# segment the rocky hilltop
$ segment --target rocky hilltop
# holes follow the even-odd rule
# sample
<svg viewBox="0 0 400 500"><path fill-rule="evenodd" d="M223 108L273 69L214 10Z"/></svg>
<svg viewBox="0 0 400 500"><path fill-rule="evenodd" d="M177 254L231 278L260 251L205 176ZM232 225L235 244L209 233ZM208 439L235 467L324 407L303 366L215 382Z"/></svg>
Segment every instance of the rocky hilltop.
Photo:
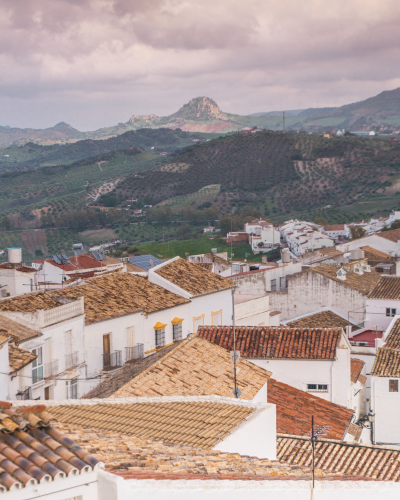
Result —
<svg viewBox="0 0 400 500"><path fill-rule="evenodd" d="M203 96L204 97L198 97L191 100L180 108L176 113L172 114L169 118L182 118L186 120L197 121L231 121L227 115L223 112L221 110L215 101L207 97Z"/></svg>

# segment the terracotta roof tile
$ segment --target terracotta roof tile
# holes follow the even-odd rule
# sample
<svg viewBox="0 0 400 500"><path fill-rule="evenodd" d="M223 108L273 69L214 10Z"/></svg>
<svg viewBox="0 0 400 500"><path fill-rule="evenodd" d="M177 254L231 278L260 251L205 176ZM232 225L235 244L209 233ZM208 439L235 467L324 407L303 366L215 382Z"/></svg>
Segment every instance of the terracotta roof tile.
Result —
<svg viewBox="0 0 400 500"><path fill-rule="evenodd" d="M146 402L122 404L109 404L54 406L50 410L59 422L82 425L99 429L108 432L118 432L147 439L197 447L212 448L241 424L255 411L255 407L217 402L188 401L168 402Z"/></svg>
<svg viewBox="0 0 400 500"><path fill-rule="evenodd" d="M314 267L305 272L314 272L352 289L359 291L361 294L366 295L375 287L380 278L380 274L375 272L370 272L360 275L346 268L346 280L339 279L336 275L340 267L327 264L322 265Z"/></svg>
<svg viewBox="0 0 400 500"><path fill-rule="evenodd" d="M15 372L21 369L30 363L37 358L37 355L31 352L24 349L18 347L12 344L9 344L9 363L11 372Z"/></svg>
<svg viewBox="0 0 400 500"><path fill-rule="evenodd" d="M335 224L331 225L326 225L322 228L326 231L342 231L345 229L345 225L343 224Z"/></svg>
<svg viewBox="0 0 400 500"><path fill-rule="evenodd" d="M287 326L294 328L345 328L350 323L340 316L329 310L325 310L318 313L312 314L291 322L287 323Z"/></svg>
<svg viewBox="0 0 400 500"><path fill-rule="evenodd" d="M159 275L193 295L199 295L218 291L230 288L231 284L229 279L220 276L200 266L191 263L181 258L180 258L154 271Z"/></svg>
<svg viewBox="0 0 400 500"><path fill-rule="evenodd" d="M315 445L315 466L327 472L337 472L348 475L355 475L365 478L370 478L375 480L400 481L400 450L395 448L343 442L324 438L319 438ZM312 458L310 441L301 437L280 434L277 440L277 455L279 460L295 465L303 466L310 466Z"/></svg>
<svg viewBox="0 0 400 500"><path fill-rule="evenodd" d="M248 358L266 358L277 359L281 358L300 359L335 359L336 349L339 344L343 330L339 328L314 328L266 327L237 327L235 331L236 337L236 349L241 351L241 356ZM230 351L233 349L233 334L232 327L213 327L206 326L198 328L198 335L203 338Z"/></svg>
<svg viewBox="0 0 400 500"><path fill-rule="evenodd" d="M371 373L372 376L385 377L393 377L400 378L400 350L387 348L384 346L383 348L379 348L375 360Z"/></svg>
<svg viewBox="0 0 400 500"><path fill-rule="evenodd" d="M383 262L387 261L392 259L392 257L388 254L376 249L369 246L364 246L360 248L364 251L364 256L369 260L380 260Z"/></svg>
<svg viewBox="0 0 400 500"><path fill-rule="evenodd" d="M358 381L365 363L360 359L355 358L351 358L351 381L352 383L356 383Z"/></svg>
<svg viewBox="0 0 400 500"><path fill-rule="evenodd" d="M399 241L400 241L400 229L395 229L393 230L385 231L377 233L375 234L378 236L396 243Z"/></svg>
<svg viewBox="0 0 400 500"><path fill-rule="evenodd" d="M148 281L146 277L125 273L112 273L103 276L99 276L87 279L84 285L66 288L62 290L58 290L51 292L54 297L66 296L72 298L85 297L84 304L87 324L119 316L137 311L143 310L149 313L165 309L189 302L190 301Z"/></svg>
<svg viewBox="0 0 400 500"><path fill-rule="evenodd" d="M400 349L400 319L398 319L393 326L385 342L385 348L394 349Z"/></svg>
<svg viewBox="0 0 400 500"><path fill-rule="evenodd" d="M400 300L400 277L392 277L381 277L376 285L369 294L369 298L376 299L381 299Z"/></svg>
<svg viewBox="0 0 400 500"><path fill-rule="evenodd" d="M38 405L30 408L12 407L10 402L0 402L0 491L10 490L12 488L22 488L28 485L34 485L38 483L66 478L70 473L75 474L84 473L90 471L99 464L98 460L73 441L52 426L53 417L47 412L45 405Z"/></svg>
<svg viewBox="0 0 400 500"><path fill-rule="evenodd" d="M0 314L0 333L6 333L17 343L23 340L26 340L38 336L39 332L29 328L14 321Z"/></svg>
<svg viewBox="0 0 400 500"><path fill-rule="evenodd" d="M163 396L181 396L214 395L228 397L232 397L233 381L233 367L230 355L226 350L207 341L193 334L167 353L160 359L155 359L153 364L124 385L113 394L115 398L138 396L146 397ZM237 384L242 392L240 399L252 400L263 386L267 383L271 373L245 360L237 361Z"/></svg>
<svg viewBox="0 0 400 500"><path fill-rule="evenodd" d="M2 263L4 264L0 264L0 269L13 269L20 272L27 273L35 273L38 271L34 268L30 267L22 265L23 266L18 266L18 267L12 264L6 263Z"/></svg>
<svg viewBox="0 0 400 500"><path fill-rule="evenodd" d="M268 402L276 405L277 417L277 433L292 434L300 436L304 436L309 435L311 423L311 417L314 416L315 424L320 426L325 425L329 426L327 437L334 439L343 439L347 428L351 421L353 414L353 410L347 409L317 396L300 390L271 378L268 382Z"/></svg>
<svg viewBox="0 0 400 500"><path fill-rule="evenodd" d="M57 427L103 463L107 471L116 473L127 479L132 478L141 479L236 479L241 480L286 479L304 478L309 479L311 475L311 468L293 464L289 465L284 463L251 457L242 456L236 453L224 453L220 451L169 443L168 444L121 433L97 429L92 427L58 422ZM321 478L325 475L317 468L316 476Z"/></svg>
<svg viewBox="0 0 400 500"><path fill-rule="evenodd" d="M71 263L62 265L63 264L58 264L54 261L50 259L45 261L56 267L65 271L65 272L76 271L80 269L94 269L104 267L101 262L90 256L85 254L81 254L81 255L69 257Z"/></svg>
<svg viewBox="0 0 400 500"><path fill-rule="evenodd" d="M34 312L39 309L43 309L48 310L59 306L60 304L55 300L47 293L43 291L36 292L25 294L20 296L7 298L0 300L0 311L13 311Z"/></svg>

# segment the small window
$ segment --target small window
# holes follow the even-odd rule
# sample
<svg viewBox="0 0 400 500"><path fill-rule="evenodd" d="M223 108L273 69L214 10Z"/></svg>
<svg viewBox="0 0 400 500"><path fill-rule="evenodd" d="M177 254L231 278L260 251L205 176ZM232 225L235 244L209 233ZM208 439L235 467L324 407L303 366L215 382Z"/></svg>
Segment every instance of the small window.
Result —
<svg viewBox="0 0 400 500"><path fill-rule="evenodd" d="M328 385L326 384L307 384L307 391L312 392L328 392Z"/></svg>
<svg viewBox="0 0 400 500"><path fill-rule="evenodd" d="M70 382L70 399L78 399L78 379L76 378L77 379L72 379Z"/></svg>
<svg viewBox="0 0 400 500"><path fill-rule="evenodd" d="M222 310L220 310L211 313L212 325L215 326L221 326L222 324Z"/></svg>
<svg viewBox="0 0 400 500"><path fill-rule="evenodd" d="M386 316L389 317L394 317L396 314L396 309L388 308L386 308Z"/></svg>
<svg viewBox="0 0 400 500"><path fill-rule="evenodd" d="M286 289L287 287L287 277L285 276L281 277L280 278L280 289Z"/></svg>
<svg viewBox="0 0 400 500"><path fill-rule="evenodd" d="M176 341L181 340L182 338L182 323L178 323L180 324L174 324L173 327L173 340Z"/></svg>
<svg viewBox="0 0 400 500"><path fill-rule="evenodd" d="M32 363L32 384L35 384L42 381L43 379L43 360L42 347L38 347L40 348L33 349L32 352L33 353L37 355L37 357Z"/></svg>
<svg viewBox="0 0 400 500"><path fill-rule="evenodd" d="M276 279L272 279L271 282L271 291L276 291L277 281Z"/></svg>
<svg viewBox="0 0 400 500"><path fill-rule="evenodd" d="M389 392L399 392L398 389L398 380L389 380Z"/></svg>
<svg viewBox="0 0 400 500"><path fill-rule="evenodd" d="M163 328L164 329L155 330L155 342L156 348L163 347L165 344L165 329Z"/></svg>

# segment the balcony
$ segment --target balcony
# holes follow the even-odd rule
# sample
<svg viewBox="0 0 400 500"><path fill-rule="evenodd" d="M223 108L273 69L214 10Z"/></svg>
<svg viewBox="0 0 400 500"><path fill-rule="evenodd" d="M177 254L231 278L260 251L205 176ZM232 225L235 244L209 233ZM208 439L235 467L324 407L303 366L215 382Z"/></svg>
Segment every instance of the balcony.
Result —
<svg viewBox="0 0 400 500"><path fill-rule="evenodd" d="M68 355L65 355L65 368L66 370L71 369L79 365L79 352L77 351L73 353Z"/></svg>
<svg viewBox="0 0 400 500"><path fill-rule="evenodd" d="M45 378L49 378L53 377L59 373L59 364L58 360L54 360L53 362L45 364L44 367L44 374Z"/></svg>
<svg viewBox="0 0 400 500"><path fill-rule="evenodd" d="M105 354L102 355L103 359L103 370L108 371L122 366L122 351L114 351L113 353L109 353Z"/></svg>
<svg viewBox="0 0 400 500"><path fill-rule="evenodd" d="M25 390L21 391L18 391L16 394L16 399L19 400L30 400L31 398L31 387L26 387Z"/></svg>
<svg viewBox="0 0 400 500"><path fill-rule="evenodd" d="M144 345L142 344L138 344L134 347L125 347L125 362L128 362L143 358L144 356Z"/></svg>

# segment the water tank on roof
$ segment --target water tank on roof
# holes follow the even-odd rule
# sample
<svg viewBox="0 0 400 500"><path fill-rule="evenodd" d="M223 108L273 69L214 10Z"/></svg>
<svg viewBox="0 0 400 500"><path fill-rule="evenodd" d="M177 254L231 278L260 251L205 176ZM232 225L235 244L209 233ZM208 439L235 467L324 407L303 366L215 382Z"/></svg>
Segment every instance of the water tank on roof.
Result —
<svg viewBox="0 0 400 500"><path fill-rule="evenodd" d="M291 261L291 257L289 252L285 251L283 251L282 254L282 263L290 263Z"/></svg>
<svg viewBox="0 0 400 500"><path fill-rule="evenodd" d="M350 255L350 260L359 260L364 258L364 252L362 249L359 248L351 250Z"/></svg>
<svg viewBox="0 0 400 500"><path fill-rule="evenodd" d="M22 249L20 248L8 248L8 259L9 263L16 264L18 264L22 262Z"/></svg>

